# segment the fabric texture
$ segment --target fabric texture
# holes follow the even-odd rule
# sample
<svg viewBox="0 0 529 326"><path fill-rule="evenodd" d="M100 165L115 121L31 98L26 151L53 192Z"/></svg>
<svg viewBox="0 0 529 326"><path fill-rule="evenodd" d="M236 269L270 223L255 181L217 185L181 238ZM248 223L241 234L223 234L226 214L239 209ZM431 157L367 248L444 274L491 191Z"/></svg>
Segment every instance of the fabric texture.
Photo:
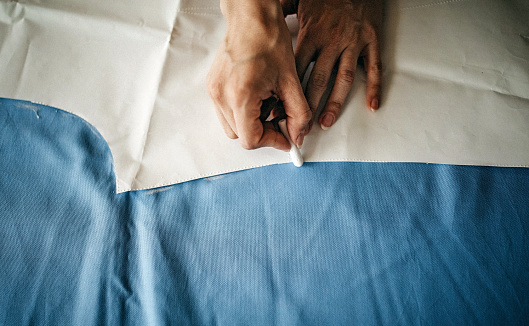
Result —
<svg viewBox="0 0 529 326"><path fill-rule="evenodd" d="M217 0L21 0L17 1L0 1L0 97L21 99L53 106L80 116L98 129L113 153L117 192L148 189L265 165L290 162L289 156L272 148L261 148L250 152L243 149L238 141L226 137L215 113L215 107L206 90L206 77L226 31L226 25ZM301 151L306 161L411 162L522 167L529 167L529 24L529 0L386 0L381 40L383 69L380 110L375 114L366 108L365 94L366 76L362 67L358 66L351 91L333 127L324 131L316 124L306 138ZM295 43L297 19L291 15L288 20Z"/></svg>
<svg viewBox="0 0 529 326"><path fill-rule="evenodd" d="M372 325L376 324L405 325L529 325L529 169L395 163L306 163L301 169L287 163L243 171L152 190L116 194L112 158L108 146L95 129L77 117L54 108L2 98L0 108L0 325Z"/></svg>

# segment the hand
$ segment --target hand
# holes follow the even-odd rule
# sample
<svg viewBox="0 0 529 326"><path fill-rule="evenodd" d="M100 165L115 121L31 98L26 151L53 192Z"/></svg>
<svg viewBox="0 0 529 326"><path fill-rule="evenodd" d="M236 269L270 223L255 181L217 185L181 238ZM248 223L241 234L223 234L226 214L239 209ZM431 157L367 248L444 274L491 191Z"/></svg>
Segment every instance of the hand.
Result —
<svg viewBox="0 0 529 326"><path fill-rule="evenodd" d="M302 80L311 61L316 61L308 81L306 93L308 103L313 113L318 107L322 96L328 85L333 67L338 63L338 69L335 82L327 102L319 118L322 129L326 129L333 125L337 118L352 86L356 70L358 57L363 56L365 68L367 72L367 88L366 103L367 107L374 111L379 108L380 100L381 69L380 48L379 41L383 7L382 0L298 0L280 0L286 16L297 11L300 27L295 53L297 73Z"/></svg>
<svg viewBox="0 0 529 326"><path fill-rule="evenodd" d="M275 129L272 123L263 121L261 114L263 100L274 96L282 101L287 115L287 128L294 143L300 147L309 128L312 114L304 96L296 71L295 60L289 32L278 0L223 0L220 5L227 22L227 30L225 38L218 51L207 79L209 93L215 104L217 115L228 137L239 138L243 149L254 149L267 146L283 150L290 150L290 144L280 131Z"/></svg>

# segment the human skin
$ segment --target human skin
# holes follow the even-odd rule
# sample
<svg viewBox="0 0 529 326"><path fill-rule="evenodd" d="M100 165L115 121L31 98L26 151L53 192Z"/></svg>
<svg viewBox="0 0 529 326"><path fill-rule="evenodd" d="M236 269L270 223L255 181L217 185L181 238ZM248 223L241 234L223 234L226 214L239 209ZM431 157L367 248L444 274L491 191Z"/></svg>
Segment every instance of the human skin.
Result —
<svg viewBox="0 0 529 326"><path fill-rule="evenodd" d="M300 147L313 122L314 114L328 85L333 67L338 64L337 75L330 96L318 120L321 127L326 130L334 124L352 87L358 58L363 56L367 74L367 90L366 101L367 107L374 111L379 109L381 73L379 37L382 18L382 0L221 0L221 9L227 23L227 31L207 78L208 91L215 104L217 115L227 136L234 139L238 137L243 148L273 147L282 150L289 150L290 146L287 140L272 124L262 119L262 102L271 97L281 100L287 117L287 129L294 143ZM300 24L298 43L294 53L284 15L297 13ZM300 83L311 61L316 61L304 95Z"/></svg>
<svg viewBox="0 0 529 326"><path fill-rule="evenodd" d="M378 110L380 103L381 75L382 69L380 54L380 32L382 23L383 7L382 0L281 0L285 15L296 13L298 18L300 27L295 52L296 68L301 80L310 63L315 61L306 89L306 96L310 109L315 112L328 85L333 67L338 64L337 75L331 92L318 121L322 129L327 129L334 124L341 110L352 87L357 66L358 59L362 56L367 74L366 89L366 106L373 111Z"/></svg>
<svg viewBox="0 0 529 326"><path fill-rule="evenodd" d="M290 149L290 144L280 131L276 130L272 123L261 121L261 106L264 100L273 96L281 100L287 117L287 129L294 143L300 147L306 134L309 130L309 124L312 118L312 113L304 96L298 76L289 31L287 27L279 0L221 0L221 9L227 23L227 30L225 38L218 51L207 79L208 91L215 104L217 115L228 137L240 139L241 146L246 149L255 149L261 147L272 147L286 151Z"/></svg>

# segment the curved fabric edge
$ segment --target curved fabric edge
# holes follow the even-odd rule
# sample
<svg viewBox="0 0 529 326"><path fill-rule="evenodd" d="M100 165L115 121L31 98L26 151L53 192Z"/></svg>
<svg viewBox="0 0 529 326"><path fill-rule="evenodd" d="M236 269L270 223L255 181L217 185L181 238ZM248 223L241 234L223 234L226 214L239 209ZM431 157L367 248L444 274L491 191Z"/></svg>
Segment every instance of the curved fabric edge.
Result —
<svg viewBox="0 0 529 326"><path fill-rule="evenodd" d="M97 128L81 117L71 112L40 103L17 99L3 98L0 97L0 114L5 112L10 119L15 123L21 122L25 124L40 123L44 123L42 130L50 128L49 133L54 133L50 124L61 123L57 120L66 119L71 119L75 120L73 125L68 123L60 126L65 127L77 126L77 134L72 135L73 139L71 138L65 139L66 142L74 142L77 137L87 137L86 134L90 138L81 138L77 140L83 143L87 146L88 154L92 154L96 153L100 156L105 156L110 171L102 171L101 174L110 172L113 180L110 185L118 194L117 187L117 179L114 166L114 161L111 150L107 142ZM25 116L22 121L18 121L16 116L12 116L15 110L28 111L32 111L35 120L31 119ZM25 127L31 128L30 125Z"/></svg>

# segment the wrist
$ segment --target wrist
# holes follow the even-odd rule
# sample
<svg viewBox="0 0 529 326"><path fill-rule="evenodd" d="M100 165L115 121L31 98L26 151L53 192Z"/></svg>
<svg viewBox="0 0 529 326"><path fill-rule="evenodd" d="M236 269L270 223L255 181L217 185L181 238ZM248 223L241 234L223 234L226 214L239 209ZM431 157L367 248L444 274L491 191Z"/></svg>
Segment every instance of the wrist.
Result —
<svg viewBox="0 0 529 326"><path fill-rule="evenodd" d="M220 0L220 5L222 13L228 23L233 22L253 22L253 23L262 21L264 22L277 21L277 17L282 15L281 5L279 0Z"/></svg>
<svg viewBox="0 0 529 326"><path fill-rule="evenodd" d="M268 51L287 40L290 45L290 40L288 31L279 0L221 0L221 9L226 19L227 25L226 36L224 42L225 50L234 61L240 61Z"/></svg>

